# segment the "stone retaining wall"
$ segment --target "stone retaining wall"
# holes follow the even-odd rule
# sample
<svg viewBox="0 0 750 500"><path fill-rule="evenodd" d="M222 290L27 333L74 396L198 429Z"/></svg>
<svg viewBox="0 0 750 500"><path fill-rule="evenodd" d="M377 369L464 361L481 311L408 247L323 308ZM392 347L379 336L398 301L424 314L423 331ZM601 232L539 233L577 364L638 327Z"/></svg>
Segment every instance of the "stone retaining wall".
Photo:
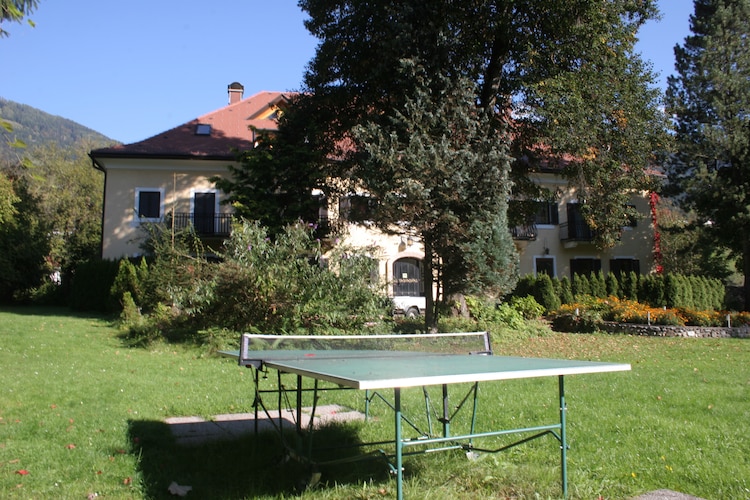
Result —
<svg viewBox="0 0 750 500"><path fill-rule="evenodd" d="M604 331L611 333L621 333L644 336L675 337L718 338L750 338L750 328L746 325L738 328L716 327L679 326L651 325L605 322L600 328Z"/></svg>

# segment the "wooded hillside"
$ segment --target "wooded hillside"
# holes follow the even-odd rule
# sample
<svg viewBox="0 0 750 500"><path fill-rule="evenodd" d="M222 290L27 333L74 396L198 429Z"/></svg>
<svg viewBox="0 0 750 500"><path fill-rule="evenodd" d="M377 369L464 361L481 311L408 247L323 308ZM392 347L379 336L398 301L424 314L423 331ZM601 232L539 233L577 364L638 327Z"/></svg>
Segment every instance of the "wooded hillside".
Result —
<svg viewBox="0 0 750 500"><path fill-rule="evenodd" d="M14 102L0 97L0 119L10 124L13 129L11 133L0 127L0 160L12 160L18 157L18 149L11 148L10 144L16 141L21 141L29 148L55 142L60 149L66 149L84 140L90 141L94 146L102 146L111 144L115 141L97 132L68 119L50 114L30 106Z"/></svg>

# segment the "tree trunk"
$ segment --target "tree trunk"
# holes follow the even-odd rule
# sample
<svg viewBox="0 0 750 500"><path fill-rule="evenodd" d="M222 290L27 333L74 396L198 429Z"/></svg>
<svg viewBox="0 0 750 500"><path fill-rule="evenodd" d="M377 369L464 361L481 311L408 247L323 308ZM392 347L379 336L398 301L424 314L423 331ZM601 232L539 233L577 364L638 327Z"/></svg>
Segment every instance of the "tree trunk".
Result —
<svg viewBox="0 0 750 500"><path fill-rule="evenodd" d="M425 332L430 333L437 332L438 316L434 294L433 252L432 245L428 239L424 239L424 275L425 297Z"/></svg>
<svg viewBox="0 0 750 500"><path fill-rule="evenodd" d="M743 268L744 282L743 286L744 306L743 311L750 311L750 236L746 235L743 238Z"/></svg>

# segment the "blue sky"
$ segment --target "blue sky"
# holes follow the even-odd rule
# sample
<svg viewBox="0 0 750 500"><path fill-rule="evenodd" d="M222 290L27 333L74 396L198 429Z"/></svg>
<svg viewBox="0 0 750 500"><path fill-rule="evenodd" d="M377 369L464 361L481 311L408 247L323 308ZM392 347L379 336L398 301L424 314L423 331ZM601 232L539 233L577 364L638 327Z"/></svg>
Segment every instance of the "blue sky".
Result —
<svg viewBox="0 0 750 500"><path fill-rule="evenodd" d="M3 23L11 37L0 39L0 96L73 120L118 141L129 143L142 140L228 104L226 87L235 80L243 84L246 96L262 90L294 90L299 88L306 65L315 53L316 40L309 35L303 25L304 16L294 0L245 0L232 3L185 0L132 0L128 2L113 2L98 0L40 0L38 9L31 17L36 25ZM688 18L693 9L691 0L659 0L664 19L647 24L641 31L638 49L661 75L660 84L673 72L673 48L689 34Z"/></svg>

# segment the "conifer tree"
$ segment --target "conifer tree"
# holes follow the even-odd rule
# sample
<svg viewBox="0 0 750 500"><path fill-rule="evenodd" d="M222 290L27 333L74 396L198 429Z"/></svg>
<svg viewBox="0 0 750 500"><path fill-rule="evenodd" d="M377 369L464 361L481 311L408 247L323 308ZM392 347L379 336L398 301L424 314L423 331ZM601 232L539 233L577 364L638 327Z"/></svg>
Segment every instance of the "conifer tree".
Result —
<svg viewBox="0 0 750 500"><path fill-rule="evenodd" d="M745 310L750 310L750 212L747 208L750 204L750 82L750 0L695 0L690 22L691 33L682 44L675 47L676 74L668 79L667 104L676 125L677 150L668 165L670 187L679 194L685 208L695 211L710 237L718 244L725 245L743 259L745 282Z"/></svg>

